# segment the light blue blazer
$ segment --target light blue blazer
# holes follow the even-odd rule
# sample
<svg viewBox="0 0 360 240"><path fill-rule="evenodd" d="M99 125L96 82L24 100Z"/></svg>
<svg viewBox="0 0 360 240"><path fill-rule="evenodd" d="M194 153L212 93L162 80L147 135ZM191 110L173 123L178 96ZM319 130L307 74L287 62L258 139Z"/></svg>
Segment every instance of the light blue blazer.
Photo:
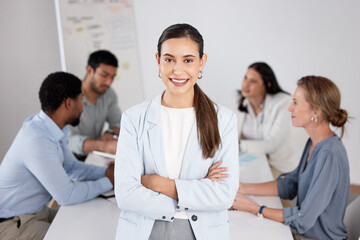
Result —
<svg viewBox="0 0 360 240"><path fill-rule="evenodd" d="M155 220L172 221L177 208L186 212L197 240L222 239L230 239L229 228L229 222L227 210L232 204L238 188L239 180L237 122L235 114L223 107L217 107L218 113L218 125L222 143L214 158L204 160L198 138L196 121L192 127L185 151L180 174L180 178L175 180L178 197L178 201L159 193L146 188L141 185L141 176L148 174L156 174L167 178L163 144L163 139L161 117L161 95L154 99L135 106L123 113L115 163L115 192L118 205L121 211L118 223L116 239L139 240L148 240ZM220 182L214 182L205 178L208 172L209 167L219 160L223 161L221 166L228 168L229 177Z"/></svg>

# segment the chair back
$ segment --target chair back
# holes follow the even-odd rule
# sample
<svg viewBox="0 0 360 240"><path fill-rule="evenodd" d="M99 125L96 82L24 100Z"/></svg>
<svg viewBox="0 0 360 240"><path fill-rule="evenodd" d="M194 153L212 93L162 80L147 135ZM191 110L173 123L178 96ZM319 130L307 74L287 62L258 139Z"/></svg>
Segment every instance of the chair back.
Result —
<svg viewBox="0 0 360 240"><path fill-rule="evenodd" d="M348 240L358 240L360 235L360 196L359 196L354 200L347 206L344 218L344 223L347 229L348 235L349 236Z"/></svg>

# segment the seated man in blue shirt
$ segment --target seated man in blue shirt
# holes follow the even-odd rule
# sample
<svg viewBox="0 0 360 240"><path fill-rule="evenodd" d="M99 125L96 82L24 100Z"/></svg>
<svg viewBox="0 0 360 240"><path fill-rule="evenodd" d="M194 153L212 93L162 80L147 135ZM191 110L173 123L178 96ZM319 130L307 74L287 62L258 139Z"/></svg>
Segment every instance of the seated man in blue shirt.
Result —
<svg viewBox="0 0 360 240"><path fill-rule="evenodd" d="M2 162L0 166L0 239L43 239L56 213L56 210L47 208L47 204L52 197L56 200L59 205L69 205L84 202L112 189L114 181L114 168L112 164L107 168L90 165L78 161L67 147L66 137L68 130L66 124L77 125L83 108L81 86L81 81L73 75L65 72L57 72L49 75L42 83L39 93L42 110L37 114L33 115L26 119Z"/></svg>

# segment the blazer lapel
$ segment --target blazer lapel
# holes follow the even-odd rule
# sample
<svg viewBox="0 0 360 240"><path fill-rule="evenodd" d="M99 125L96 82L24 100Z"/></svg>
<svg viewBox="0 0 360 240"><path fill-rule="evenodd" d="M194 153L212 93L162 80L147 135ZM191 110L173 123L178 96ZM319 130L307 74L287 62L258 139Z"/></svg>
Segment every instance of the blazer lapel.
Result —
<svg viewBox="0 0 360 240"><path fill-rule="evenodd" d="M148 119L147 119L149 126L148 131L148 135L151 153L154 160L155 166L160 176L167 177L167 171L165 162L164 151L163 137L161 119L161 107L160 109L161 101L161 95L152 101L150 107L149 106Z"/></svg>

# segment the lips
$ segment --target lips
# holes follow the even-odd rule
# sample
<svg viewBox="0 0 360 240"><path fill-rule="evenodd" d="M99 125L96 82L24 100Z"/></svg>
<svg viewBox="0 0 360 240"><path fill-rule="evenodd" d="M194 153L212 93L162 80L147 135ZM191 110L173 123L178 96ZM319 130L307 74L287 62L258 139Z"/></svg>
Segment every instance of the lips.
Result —
<svg viewBox="0 0 360 240"><path fill-rule="evenodd" d="M171 78L168 79L176 86L184 86L189 80L189 78L185 79Z"/></svg>

